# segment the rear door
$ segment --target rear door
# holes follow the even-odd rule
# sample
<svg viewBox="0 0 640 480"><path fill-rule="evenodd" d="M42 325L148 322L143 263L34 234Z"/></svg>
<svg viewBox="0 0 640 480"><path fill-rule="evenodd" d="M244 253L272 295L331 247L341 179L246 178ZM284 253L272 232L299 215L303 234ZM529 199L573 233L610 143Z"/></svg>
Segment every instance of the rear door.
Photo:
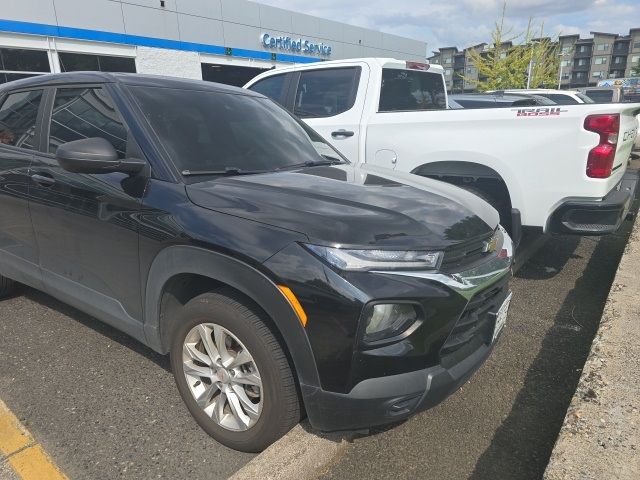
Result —
<svg viewBox="0 0 640 480"><path fill-rule="evenodd" d="M357 162L359 158L360 127L364 106L366 87L368 83L369 72L366 64L349 64L334 68L301 70L297 79L292 86L294 90L292 111L295 115L304 120L349 159L353 162Z"/></svg>
<svg viewBox="0 0 640 480"><path fill-rule="evenodd" d="M39 139L39 125L44 103L45 89L36 89L10 92L0 99L0 273L13 279L40 288L40 276L37 264L37 248L28 203L29 171Z"/></svg>

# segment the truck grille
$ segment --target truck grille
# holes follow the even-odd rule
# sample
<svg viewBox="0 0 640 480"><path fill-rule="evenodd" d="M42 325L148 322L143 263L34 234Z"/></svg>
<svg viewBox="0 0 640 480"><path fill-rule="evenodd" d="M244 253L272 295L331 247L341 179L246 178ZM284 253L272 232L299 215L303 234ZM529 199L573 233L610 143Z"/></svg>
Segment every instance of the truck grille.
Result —
<svg viewBox="0 0 640 480"><path fill-rule="evenodd" d="M508 285L509 275L506 276L495 284L477 294L470 300L442 348L440 352L440 359L443 367L448 368L465 359L483 345L489 345L492 338L496 314L508 294Z"/></svg>
<svg viewBox="0 0 640 480"><path fill-rule="evenodd" d="M448 273L463 271L482 260L487 255L484 251L486 243L490 241L495 232L492 232L485 236L463 244L454 246L449 249L445 250L441 270Z"/></svg>

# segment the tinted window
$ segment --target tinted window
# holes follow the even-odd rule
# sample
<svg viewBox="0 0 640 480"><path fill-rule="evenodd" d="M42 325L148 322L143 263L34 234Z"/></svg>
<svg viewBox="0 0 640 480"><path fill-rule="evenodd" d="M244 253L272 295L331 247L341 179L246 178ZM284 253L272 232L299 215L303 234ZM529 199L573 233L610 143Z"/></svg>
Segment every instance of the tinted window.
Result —
<svg viewBox="0 0 640 480"><path fill-rule="evenodd" d="M251 86L250 89L268 97L281 104L284 104L286 78L285 74L271 76L258 82Z"/></svg>
<svg viewBox="0 0 640 480"><path fill-rule="evenodd" d="M244 170L273 170L312 161L321 160L323 156L341 159L340 155L314 132L269 100L253 96L193 90L182 90L166 88L130 87L141 108L164 148L179 171L223 171L227 168L236 168Z"/></svg>
<svg viewBox="0 0 640 480"><path fill-rule="evenodd" d="M613 98L613 90L588 90L584 93L588 96L595 102L600 103L608 103L612 102Z"/></svg>
<svg viewBox="0 0 640 480"><path fill-rule="evenodd" d="M353 107L355 100L360 73L360 67L351 67L347 68L341 68L301 72L296 93L293 113L302 118L317 117L329 117L345 112Z"/></svg>
<svg viewBox="0 0 640 480"><path fill-rule="evenodd" d="M119 158L125 158L127 149L127 130L122 122L111 101L101 88L65 88L57 90L51 118L49 141L49 152L54 154L60 144L85 138L102 137L109 141L114 147L118 153Z"/></svg>
<svg viewBox="0 0 640 480"><path fill-rule="evenodd" d="M267 69L250 67L201 63L202 76L203 80L241 87L245 85L247 82Z"/></svg>
<svg viewBox="0 0 640 480"><path fill-rule="evenodd" d="M587 104L591 104L595 103L594 100L587 96L579 92L576 92L576 96L578 96L583 102Z"/></svg>
<svg viewBox="0 0 640 480"><path fill-rule="evenodd" d="M493 99L486 101L470 99L457 99L456 97L455 101L464 108L472 109L489 108L493 108L497 106Z"/></svg>
<svg viewBox="0 0 640 480"><path fill-rule="evenodd" d="M568 95L556 94L541 94L539 95L552 100L555 104L562 105L569 105L578 104L577 100Z"/></svg>
<svg viewBox="0 0 640 480"><path fill-rule="evenodd" d="M125 57L98 55L82 54L75 53L61 52L59 54L60 67L63 72L80 71L96 71L113 72L136 73L135 61L133 58Z"/></svg>
<svg viewBox="0 0 640 480"><path fill-rule="evenodd" d="M49 62L47 52L42 50L17 49L9 48L0 48L0 83L3 83L33 76L39 73L46 73L50 72Z"/></svg>
<svg viewBox="0 0 640 480"><path fill-rule="evenodd" d="M440 74L421 71L397 69L383 69L382 76L382 82L379 111L383 112L400 111L410 111L442 109L446 108L444 83Z"/></svg>
<svg viewBox="0 0 640 480"><path fill-rule="evenodd" d="M24 92L14 93L8 95L0 108L0 143L28 149L36 149L34 141L38 109L43 95L42 89Z"/></svg>

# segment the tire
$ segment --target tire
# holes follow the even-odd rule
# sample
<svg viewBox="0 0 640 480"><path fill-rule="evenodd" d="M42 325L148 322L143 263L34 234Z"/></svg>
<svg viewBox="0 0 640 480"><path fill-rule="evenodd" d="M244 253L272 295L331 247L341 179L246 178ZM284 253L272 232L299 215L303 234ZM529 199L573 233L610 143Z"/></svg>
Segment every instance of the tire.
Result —
<svg viewBox="0 0 640 480"><path fill-rule="evenodd" d="M500 224L511 234L511 225L512 221L511 216L511 212L508 206L504 204L504 202L499 200L483 190L468 184L460 184L458 186L477 196L488 203L494 208L496 209L500 217Z"/></svg>
<svg viewBox="0 0 640 480"><path fill-rule="evenodd" d="M0 299L5 298L11 295L15 288L15 282L10 279L0 275Z"/></svg>
<svg viewBox="0 0 640 480"><path fill-rule="evenodd" d="M178 389L191 414L202 429L219 442L231 448L246 452L260 452L283 435L300 421L300 402L291 366L279 342L258 312L233 291L221 290L200 295L189 301L180 311L171 341L171 366ZM204 341L207 337L212 343L207 351ZM220 344L224 345L225 354L218 353ZM196 400L196 395L200 396L200 405ZM247 361L247 352L251 359Z"/></svg>

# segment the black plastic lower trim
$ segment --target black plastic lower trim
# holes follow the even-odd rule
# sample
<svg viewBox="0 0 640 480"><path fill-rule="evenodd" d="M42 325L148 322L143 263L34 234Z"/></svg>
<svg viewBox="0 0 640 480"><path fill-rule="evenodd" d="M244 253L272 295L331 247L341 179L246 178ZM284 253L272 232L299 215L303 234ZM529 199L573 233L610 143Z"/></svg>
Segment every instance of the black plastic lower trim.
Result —
<svg viewBox="0 0 640 480"><path fill-rule="evenodd" d="M422 370L384 377L367 379L359 383L347 394L329 392L313 386L301 385L302 392L305 400L305 406L310 423L316 429L321 431L358 430L386 424L406 418L416 413L433 407L443 401L469 379L484 362L492 350L492 346L483 345L461 362L450 368L445 368L440 365Z"/></svg>
<svg viewBox="0 0 640 480"><path fill-rule="evenodd" d="M547 232L557 234L602 235L616 232L627 215L634 198L639 178L637 172L626 172L619 184L601 200L569 200L561 204L550 216L547 226Z"/></svg>

